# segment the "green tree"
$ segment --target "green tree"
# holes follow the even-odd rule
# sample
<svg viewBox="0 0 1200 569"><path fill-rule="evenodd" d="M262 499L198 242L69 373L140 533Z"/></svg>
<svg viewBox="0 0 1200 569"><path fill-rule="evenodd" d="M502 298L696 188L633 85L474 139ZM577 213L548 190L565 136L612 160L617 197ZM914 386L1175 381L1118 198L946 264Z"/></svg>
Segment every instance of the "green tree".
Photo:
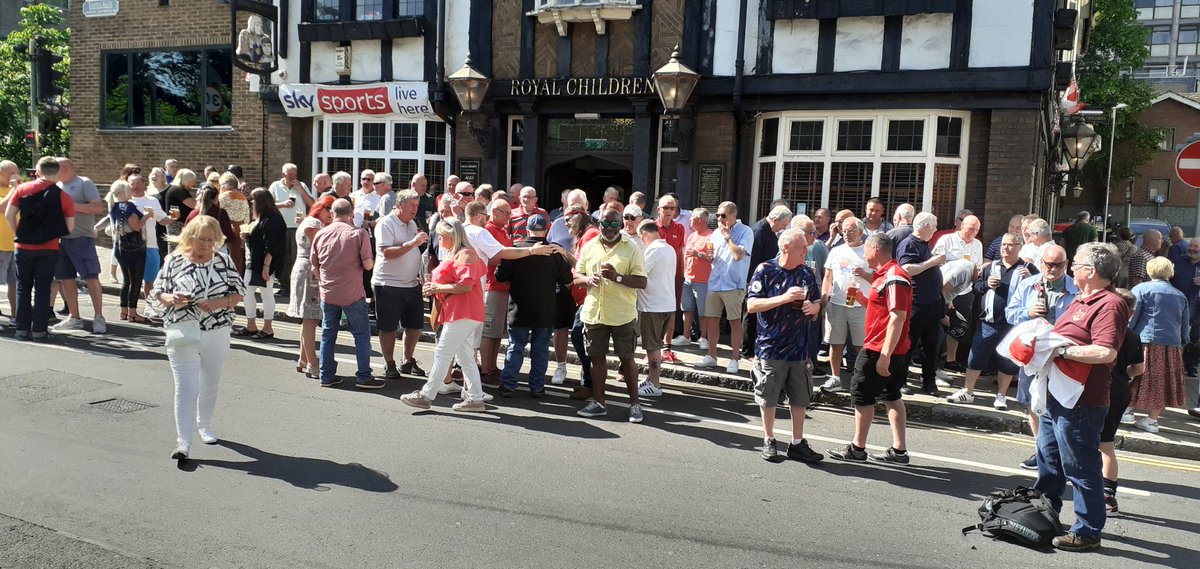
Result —
<svg viewBox="0 0 1200 569"><path fill-rule="evenodd" d="M1113 180L1120 180L1137 175L1139 169L1150 160L1162 137L1158 131L1137 122L1134 117L1149 107L1155 95L1153 88L1147 83L1134 78L1128 71L1140 69L1149 53L1145 42L1150 29L1138 22L1134 4L1126 0L1094 0L1095 22L1090 35L1088 49L1079 59L1076 67L1081 99L1085 104L1095 107L1108 107L1122 102L1129 106L1117 111L1116 152L1113 157ZM1096 131L1103 136L1103 148L1089 160L1084 174L1102 188L1107 169L1112 126L1106 123L1096 125Z"/></svg>
<svg viewBox="0 0 1200 569"><path fill-rule="evenodd" d="M31 167L31 155L24 142L24 135L30 124L29 109L30 93L31 55L27 50L31 38L41 38L47 48L64 59L56 68L64 77L58 86L63 89L64 94L58 104L51 106L39 104L40 142L43 155L66 155L69 147L69 48L70 30L63 27L64 14L62 9L46 3L36 3L21 8L21 20L18 28L0 42L0 158L13 160L23 167Z"/></svg>

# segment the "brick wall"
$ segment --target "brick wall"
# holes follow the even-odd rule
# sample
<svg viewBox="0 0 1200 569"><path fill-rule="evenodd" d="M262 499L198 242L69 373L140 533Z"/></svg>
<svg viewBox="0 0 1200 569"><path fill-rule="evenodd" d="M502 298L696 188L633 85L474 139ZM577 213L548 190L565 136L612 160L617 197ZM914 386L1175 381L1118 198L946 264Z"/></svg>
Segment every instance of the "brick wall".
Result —
<svg viewBox="0 0 1200 569"><path fill-rule="evenodd" d="M987 182L991 116L989 111L976 111L971 114L968 141L964 205L981 217L982 226L980 240L1000 229L998 223L989 223L994 220L986 219L986 212L975 204L985 204L987 197ZM939 219L939 224L949 226L953 221Z"/></svg>
<svg viewBox="0 0 1200 569"><path fill-rule="evenodd" d="M692 203L684 205L691 207L699 206L698 164L718 163L725 165L725 178L720 199L738 202L740 211L748 211L750 200L748 185L745 191L739 192L740 183L736 178L735 155L734 148L737 134L736 123L732 113L725 112L699 113L696 118L694 135Z"/></svg>
<svg viewBox="0 0 1200 569"><path fill-rule="evenodd" d="M521 26L521 0L493 0L493 25L492 29L493 55L493 76L497 79L517 79L520 71Z"/></svg>
<svg viewBox="0 0 1200 569"><path fill-rule="evenodd" d="M1181 207L1192 208L1197 207L1199 191L1188 186L1175 175L1175 166L1178 150L1155 151L1150 161L1140 169L1140 174L1134 181L1133 206L1150 206L1149 185L1151 179L1165 179L1170 180L1169 198L1163 207ZM1200 132L1200 109L1169 99L1160 102L1138 115L1136 120L1146 126L1153 128L1175 128L1174 143L1180 147L1192 136ZM1110 208L1124 208L1126 202L1124 198L1126 181L1114 179ZM1190 221L1188 225L1194 225L1194 221Z"/></svg>
<svg viewBox="0 0 1200 569"><path fill-rule="evenodd" d="M257 94L250 93L242 71L234 72L232 127L228 129L172 131L164 129L149 131L100 130L101 52L105 50L129 50L159 48L231 45L228 6L219 2L177 1L162 7L157 0L123 0L118 16L103 18L83 18L81 11L82 2L72 2L70 17L73 33L70 49L72 64L72 136L71 155L81 174L104 184L118 177L123 163L134 162L146 169L161 165L168 158L177 158L184 166L200 172L206 164L223 168L230 164L240 164L250 185L257 185L276 177L278 162L263 170L264 144L268 144L268 161L274 160L275 152L291 146L286 141L290 135L285 124L272 124L274 133L264 139L263 108Z"/></svg>
<svg viewBox="0 0 1200 569"><path fill-rule="evenodd" d="M1039 156L1039 130L1042 126L1040 112L1036 110L1006 110L998 109L991 111L990 124L988 131L988 148L985 192L986 200L974 202L983 204L982 208L973 206L973 201L968 198L966 205L978 214L982 211L983 228L980 239L989 242L1005 228L1009 218L1016 213L1029 214L1029 202L1035 182L1034 177L1035 169Z"/></svg>

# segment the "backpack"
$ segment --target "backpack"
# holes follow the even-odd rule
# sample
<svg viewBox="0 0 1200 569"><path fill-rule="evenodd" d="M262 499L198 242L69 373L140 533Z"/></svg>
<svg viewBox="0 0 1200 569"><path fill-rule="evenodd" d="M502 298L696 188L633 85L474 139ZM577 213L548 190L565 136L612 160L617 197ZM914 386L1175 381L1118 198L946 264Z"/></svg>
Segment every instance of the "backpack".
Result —
<svg viewBox="0 0 1200 569"><path fill-rule="evenodd" d="M1035 548L1043 548L1049 546L1053 538L1063 533L1057 513L1040 491L1019 485L1016 489L1000 492L993 492L978 509L981 523L962 529L963 534L977 530L996 538Z"/></svg>

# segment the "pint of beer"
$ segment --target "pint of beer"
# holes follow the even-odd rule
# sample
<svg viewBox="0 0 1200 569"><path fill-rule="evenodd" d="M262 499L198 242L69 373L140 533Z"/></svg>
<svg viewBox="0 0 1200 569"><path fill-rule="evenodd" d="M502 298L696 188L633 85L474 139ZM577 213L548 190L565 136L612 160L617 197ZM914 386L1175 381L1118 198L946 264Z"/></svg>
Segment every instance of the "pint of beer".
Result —
<svg viewBox="0 0 1200 569"><path fill-rule="evenodd" d="M858 293L859 290L857 281L852 280L847 289L845 306L852 308L856 305Z"/></svg>

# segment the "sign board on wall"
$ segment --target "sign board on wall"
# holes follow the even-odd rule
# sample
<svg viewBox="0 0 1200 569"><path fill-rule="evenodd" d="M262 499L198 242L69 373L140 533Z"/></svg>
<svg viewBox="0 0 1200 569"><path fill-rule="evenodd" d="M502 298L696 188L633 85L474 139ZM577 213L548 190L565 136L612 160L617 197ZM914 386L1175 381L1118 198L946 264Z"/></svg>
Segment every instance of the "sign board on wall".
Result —
<svg viewBox="0 0 1200 569"><path fill-rule="evenodd" d="M454 173L459 177L460 181L470 182L474 186L478 186L480 182L481 160L475 159L459 159Z"/></svg>
<svg viewBox="0 0 1200 569"><path fill-rule="evenodd" d="M316 117L326 115L347 116L351 115L366 116L394 115L401 117L417 118L434 115L428 94L428 84L424 82L388 82L354 85L283 84L279 86L279 98L287 115L293 117Z"/></svg>
<svg viewBox="0 0 1200 569"><path fill-rule="evenodd" d="M95 17L108 17L115 16L119 11L119 0L85 0L82 5L82 13L84 17L92 18Z"/></svg>
<svg viewBox="0 0 1200 569"><path fill-rule="evenodd" d="M716 208L721 204L721 189L724 183L725 164L709 163L711 164L699 164L699 169L697 198L696 202L698 206L708 209L715 219Z"/></svg>

